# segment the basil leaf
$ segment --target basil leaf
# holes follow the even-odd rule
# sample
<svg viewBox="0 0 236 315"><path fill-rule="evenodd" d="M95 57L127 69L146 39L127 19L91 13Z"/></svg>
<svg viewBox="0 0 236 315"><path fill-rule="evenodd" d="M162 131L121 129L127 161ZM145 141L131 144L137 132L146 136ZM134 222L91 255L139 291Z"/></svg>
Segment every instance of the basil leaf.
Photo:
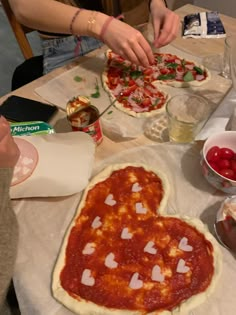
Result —
<svg viewBox="0 0 236 315"><path fill-rule="evenodd" d="M200 67L194 66L194 71L195 69L197 73L202 75L204 72Z"/></svg>
<svg viewBox="0 0 236 315"><path fill-rule="evenodd" d="M181 62L182 67L185 68L186 62L186 60L184 59L182 59Z"/></svg>
<svg viewBox="0 0 236 315"><path fill-rule="evenodd" d="M158 104L160 99L158 98L157 97L154 103L155 104L150 105L153 107L154 107Z"/></svg>
<svg viewBox="0 0 236 315"><path fill-rule="evenodd" d="M166 66L168 68L176 69L178 66L178 64L176 63L167 63Z"/></svg>
<svg viewBox="0 0 236 315"><path fill-rule="evenodd" d="M79 82L81 82L83 80L82 77L78 76L75 76L74 79L74 81Z"/></svg>
<svg viewBox="0 0 236 315"><path fill-rule="evenodd" d="M158 63L162 63L162 56L158 55L159 56L155 56L157 57L155 58Z"/></svg>
<svg viewBox="0 0 236 315"><path fill-rule="evenodd" d="M136 79L140 77L141 75L142 77L142 71L136 70L133 71L132 72L131 70L130 75L132 79Z"/></svg>
<svg viewBox="0 0 236 315"><path fill-rule="evenodd" d="M172 74L167 74L159 75L157 79L162 80L167 80L174 79L175 78L175 74L171 73Z"/></svg>
<svg viewBox="0 0 236 315"><path fill-rule="evenodd" d="M132 97L131 99L138 104L142 103L142 100L141 99L136 97Z"/></svg>
<svg viewBox="0 0 236 315"><path fill-rule="evenodd" d="M193 75L191 71L190 71L186 72L186 73L183 78L184 81L187 82L195 80L194 79Z"/></svg>
<svg viewBox="0 0 236 315"><path fill-rule="evenodd" d="M100 92L98 91L90 95L92 98L99 98L100 96Z"/></svg>

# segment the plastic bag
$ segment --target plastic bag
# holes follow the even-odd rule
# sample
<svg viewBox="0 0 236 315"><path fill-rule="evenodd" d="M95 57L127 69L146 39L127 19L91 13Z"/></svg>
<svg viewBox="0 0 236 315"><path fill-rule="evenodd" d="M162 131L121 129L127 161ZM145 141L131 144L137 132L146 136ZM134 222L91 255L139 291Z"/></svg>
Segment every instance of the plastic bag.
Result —
<svg viewBox="0 0 236 315"><path fill-rule="evenodd" d="M221 38L226 36L226 33L222 22L218 14L218 12L203 12L199 13L196 13L184 16L183 29L183 38L190 38L188 37L197 38Z"/></svg>

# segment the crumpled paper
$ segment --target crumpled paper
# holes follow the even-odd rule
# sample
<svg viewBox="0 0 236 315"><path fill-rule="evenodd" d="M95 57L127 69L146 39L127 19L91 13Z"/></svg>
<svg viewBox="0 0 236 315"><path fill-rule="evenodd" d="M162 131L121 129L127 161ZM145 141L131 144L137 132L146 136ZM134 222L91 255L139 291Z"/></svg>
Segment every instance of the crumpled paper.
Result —
<svg viewBox="0 0 236 315"><path fill-rule="evenodd" d="M51 278L54 266L64 234L74 215L80 199L81 193L65 198L57 198L52 200L47 198L28 200L15 201L13 205L16 213L21 231L14 278L14 282L22 315L72 315L72 313L54 299L51 293ZM214 234L213 226L217 211L225 196L221 193L217 193L215 189L209 185L202 175L200 165L200 155L198 149L189 145L177 145L168 143L148 146L142 146L127 150L95 164L93 176L105 167L113 163L137 162L146 164L165 173L170 184L171 191L166 213L186 215L199 218L208 226L210 231ZM208 314L213 315L232 315L235 311L235 298L236 282L235 259L227 249L222 248L223 254L223 270L221 278L214 292L204 303L193 310L191 314L198 315Z"/></svg>
<svg viewBox="0 0 236 315"><path fill-rule="evenodd" d="M236 91L232 88L228 93L220 104L217 108L213 113L205 125L196 137L195 140L205 140L210 136L217 133L222 132L226 130L236 130Z"/></svg>
<svg viewBox="0 0 236 315"><path fill-rule="evenodd" d="M10 195L12 199L18 198L39 197L44 197L67 196L79 192L84 189L88 182L92 171L94 158L95 145L92 139L88 134L81 132L71 132L67 133L14 137L24 140L30 144L30 148L35 148L38 154L38 161L35 168L30 176L10 188ZM13 182L18 173L14 173L17 171L15 166L13 177ZM28 166L22 165L23 170ZM23 158L30 160L27 156Z"/></svg>

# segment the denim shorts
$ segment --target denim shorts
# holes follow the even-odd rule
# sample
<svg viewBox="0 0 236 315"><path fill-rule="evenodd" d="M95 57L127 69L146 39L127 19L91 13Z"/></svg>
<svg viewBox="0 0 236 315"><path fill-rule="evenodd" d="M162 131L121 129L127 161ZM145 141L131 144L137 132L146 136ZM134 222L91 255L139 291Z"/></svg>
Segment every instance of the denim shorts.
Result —
<svg viewBox="0 0 236 315"><path fill-rule="evenodd" d="M54 69L62 66L72 61L78 57L78 56L82 56L102 46L103 44L102 42L92 37L82 36L79 37L75 36L70 36L66 37L49 39L42 39L42 47L44 60L43 64L44 70L44 74L48 73Z"/></svg>

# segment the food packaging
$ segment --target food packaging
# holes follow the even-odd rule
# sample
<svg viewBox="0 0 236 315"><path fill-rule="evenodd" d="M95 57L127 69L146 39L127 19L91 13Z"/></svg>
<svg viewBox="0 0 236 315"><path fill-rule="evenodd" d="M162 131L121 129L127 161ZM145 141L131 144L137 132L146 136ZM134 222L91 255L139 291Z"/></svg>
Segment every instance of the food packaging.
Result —
<svg viewBox="0 0 236 315"><path fill-rule="evenodd" d="M89 98L82 96L77 96L70 100L67 104L66 110L67 112L67 118L71 126L73 131L81 131L89 134L97 145L101 143L103 138L102 130L99 117L99 112L97 108L91 104Z"/></svg>
<svg viewBox="0 0 236 315"><path fill-rule="evenodd" d="M220 209L217 213L215 225L215 230L217 237L222 244L226 247L231 250L236 251L236 196L232 196L227 198L226 198L221 205Z"/></svg>
<svg viewBox="0 0 236 315"><path fill-rule="evenodd" d="M55 133L55 132L52 126L51 126L47 123L40 121L33 121L35 122L30 122L12 123L10 124L11 132L12 136L18 136L35 135L50 134Z"/></svg>
<svg viewBox="0 0 236 315"><path fill-rule="evenodd" d="M188 37L197 38L219 38L226 37L226 33L222 22L219 16L218 12L203 12L199 13L196 13L184 16L183 27L183 38L190 38Z"/></svg>

